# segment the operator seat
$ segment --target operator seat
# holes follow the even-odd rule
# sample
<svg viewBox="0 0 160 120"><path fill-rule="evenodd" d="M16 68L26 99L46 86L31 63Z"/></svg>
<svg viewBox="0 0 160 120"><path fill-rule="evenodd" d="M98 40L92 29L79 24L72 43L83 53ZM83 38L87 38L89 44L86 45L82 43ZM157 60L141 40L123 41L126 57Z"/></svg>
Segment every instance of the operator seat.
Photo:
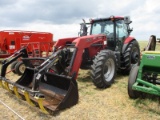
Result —
<svg viewBox="0 0 160 120"><path fill-rule="evenodd" d="M109 33L107 36L108 39L113 38L114 34L113 33Z"/></svg>

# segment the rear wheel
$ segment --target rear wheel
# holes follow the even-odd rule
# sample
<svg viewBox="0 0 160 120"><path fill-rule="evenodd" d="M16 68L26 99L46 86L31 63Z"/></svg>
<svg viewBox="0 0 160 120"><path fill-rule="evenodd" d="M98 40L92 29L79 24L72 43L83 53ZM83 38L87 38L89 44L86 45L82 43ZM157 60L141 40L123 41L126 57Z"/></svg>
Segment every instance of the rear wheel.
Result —
<svg viewBox="0 0 160 120"><path fill-rule="evenodd" d="M96 87L101 88L105 88L111 86L111 85L114 81L116 74L116 70L117 68L116 63L116 59L113 51L109 50L104 50L100 51L93 61L93 65L91 67L91 77L93 82Z"/></svg>
<svg viewBox="0 0 160 120"><path fill-rule="evenodd" d="M19 61L15 61L11 64L11 68L12 72L16 74L15 67L18 62Z"/></svg>
<svg viewBox="0 0 160 120"><path fill-rule="evenodd" d="M15 70L18 75L22 75L24 72L26 67L22 61L19 61L15 66Z"/></svg>
<svg viewBox="0 0 160 120"><path fill-rule="evenodd" d="M138 42L135 40L131 42L130 42L124 53L124 62L125 70L123 70L123 72L129 74L130 71L133 65L138 64L139 64L140 60L140 51Z"/></svg>
<svg viewBox="0 0 160 120"><path fill-rule="evenodd" d="M138 68L140 67L136 65L134 66L133 67L131 70L128 81L128 93L129 97L135 99L139 97L140 95L140 93L139 92L132 89L133 84L136 82L137 77L138 73Z"/></svg>

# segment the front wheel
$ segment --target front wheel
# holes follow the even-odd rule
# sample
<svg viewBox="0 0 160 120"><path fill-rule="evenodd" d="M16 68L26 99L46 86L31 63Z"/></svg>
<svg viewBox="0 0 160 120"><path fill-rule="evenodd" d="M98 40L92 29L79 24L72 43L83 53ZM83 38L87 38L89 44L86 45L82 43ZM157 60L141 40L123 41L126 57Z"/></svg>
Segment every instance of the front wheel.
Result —
<svg viewBox="0 0 160 120"><path fill-rule="evenodd" d="M111 86L111 85L114 81L116 74L116 70L117 68L116 63L116 59L113 51L109 50L104 50L100 51L93 61L93 65L91 67L91 77L93 82L96 87L101 88L105 88Z"/></svg>
<svg viewBox="0 0 160 120"><path fill-rule="evenodd" d="M135 67L134 65L132 69L131 69L128 81L128 94L130 98L135 99L139 97L140 95L140 93L139 92L132 89L133 84L135 83L137 78L139 66L135 65Z"/></svg>

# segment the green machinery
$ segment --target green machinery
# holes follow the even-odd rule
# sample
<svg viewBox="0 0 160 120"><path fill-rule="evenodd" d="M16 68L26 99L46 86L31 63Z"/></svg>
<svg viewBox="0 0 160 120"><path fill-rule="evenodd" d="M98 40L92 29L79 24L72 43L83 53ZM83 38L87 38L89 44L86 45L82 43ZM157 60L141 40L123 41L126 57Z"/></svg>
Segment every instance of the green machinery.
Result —
<svg viewBox="0 0 160 120"><path fill-rule="evenodd" d="M155 49L156 44L156 40L155 36L150 36L153 38L151 38L147 47L146 46L147 50L142 53L142 58L140 64L138 65L133 66L130 72L128 83L128 94L130 98L138 98L142 93L146 93L160 96L160 61L160 51L154 51Z"/></svg>

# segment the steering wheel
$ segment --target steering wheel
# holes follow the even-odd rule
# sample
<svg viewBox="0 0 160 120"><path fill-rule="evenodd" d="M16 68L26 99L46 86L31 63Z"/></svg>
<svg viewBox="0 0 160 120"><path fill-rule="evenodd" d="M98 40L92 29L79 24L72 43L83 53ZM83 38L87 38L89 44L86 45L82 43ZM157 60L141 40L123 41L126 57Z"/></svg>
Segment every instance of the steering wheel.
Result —
<svg viewBox="0 0 160 120"><path fill-rule="evenodd" d="M105 30L104 33L108 35L109 33L109 31Z"/></svg>

